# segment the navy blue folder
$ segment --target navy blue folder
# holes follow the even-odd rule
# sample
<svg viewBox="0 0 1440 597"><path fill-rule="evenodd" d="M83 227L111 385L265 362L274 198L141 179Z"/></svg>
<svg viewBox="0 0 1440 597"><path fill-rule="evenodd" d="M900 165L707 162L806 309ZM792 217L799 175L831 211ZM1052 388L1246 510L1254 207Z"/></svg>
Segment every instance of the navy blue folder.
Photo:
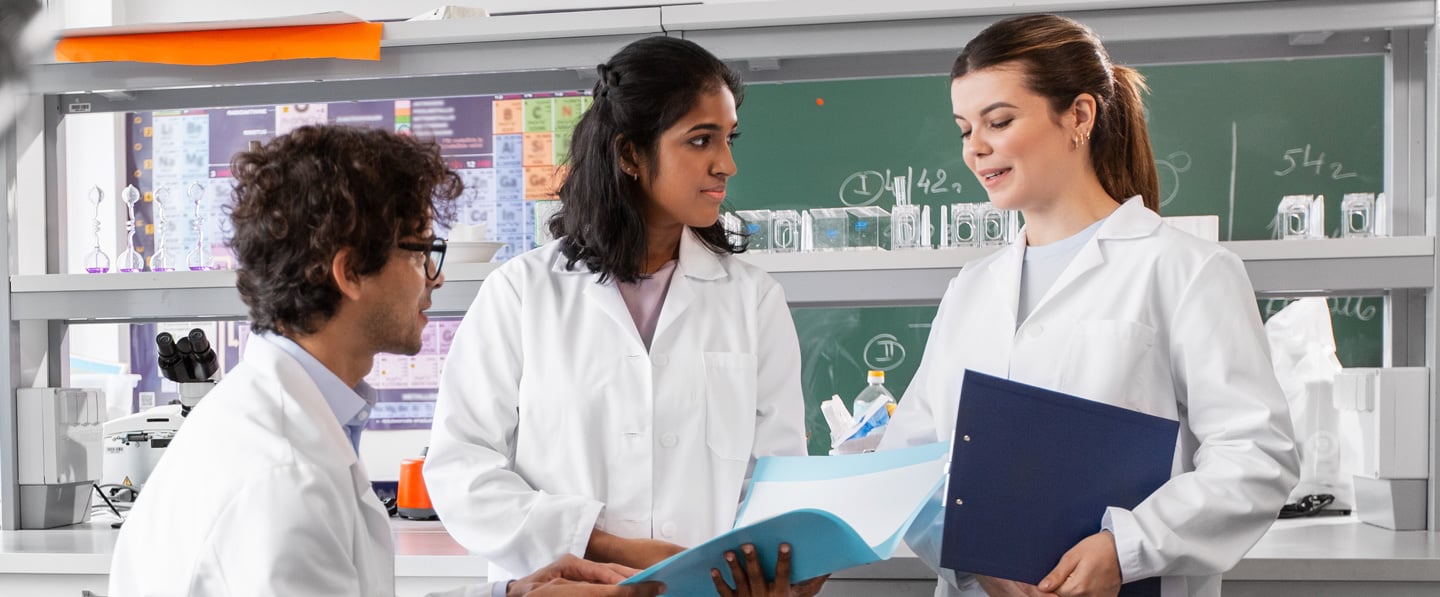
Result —
<svg viewBox="0 0 1440 597"><path fill-rule="evenodd" d="M1099 531L1106 507L1134 508L1170 478L1179 422L967 370L962 385L947 494L941 564L944 568L1036 584L1056 566L1063 554L1083 539ZM1121 596L1160 596L1160 579L1156 577L1122 585Z"/></svg>

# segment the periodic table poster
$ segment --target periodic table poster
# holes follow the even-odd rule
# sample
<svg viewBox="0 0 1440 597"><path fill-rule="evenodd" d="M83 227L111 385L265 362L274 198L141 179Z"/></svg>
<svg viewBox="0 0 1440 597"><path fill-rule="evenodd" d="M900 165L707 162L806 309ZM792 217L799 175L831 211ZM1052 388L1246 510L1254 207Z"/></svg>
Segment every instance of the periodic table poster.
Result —
<svg viewBox="0 0 1440 597"><path fill-rule="evenodd" d="M233 185L229 160L253 142L263 143L302 125L326 123L385 129L436 141L449 165L465 182L465 192L457 201L456 222L484 226L486 239L506 243L494 260L505 261L548 240L543 220L554 209L554 194L562 177L573 130L592 100L586 91L548 93L407 99L140 112L127 114L128 182L141 190L143 199L136 207L136 248L151 267L187 270L234 268L234 257L225 245L231 230L225 212ZM367 381L381 396L367 427L374 429L425 429L430 425L440 370L459 319L435 318L425 328L422 352L416 356L379 355ZM132 371L147 372L137 392L158 392L163 404L167 390L155 368L155 324L132 325ZM231 366L239 360L250 329L245 323L227 324L222 362ZM158 247L163 265L150 263Z"/></svg>

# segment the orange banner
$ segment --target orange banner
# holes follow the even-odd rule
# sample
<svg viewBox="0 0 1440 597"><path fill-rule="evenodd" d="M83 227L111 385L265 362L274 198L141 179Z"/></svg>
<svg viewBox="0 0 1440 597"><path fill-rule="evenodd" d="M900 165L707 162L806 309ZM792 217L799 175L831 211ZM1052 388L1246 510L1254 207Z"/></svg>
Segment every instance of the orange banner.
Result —
<svg viewBox="0 0 1440 597"><path fill-rule="evenodd" d="M354 23L346 24L195 31L67 38L59 41L54 51L58 61L79 62L128 61L203 66L292 59L333 58L359 60L380 60L381 23Z"/></svg>

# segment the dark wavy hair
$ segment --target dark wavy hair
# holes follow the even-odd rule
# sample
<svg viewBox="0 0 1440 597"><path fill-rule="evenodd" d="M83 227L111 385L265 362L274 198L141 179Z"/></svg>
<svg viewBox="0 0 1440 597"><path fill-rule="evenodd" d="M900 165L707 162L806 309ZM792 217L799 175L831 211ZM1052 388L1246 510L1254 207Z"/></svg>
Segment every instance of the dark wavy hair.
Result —
<svg viewBox="0 0 1440 597"><path fill-rule="evenodd" d="M235 184L232 203L227 206L235 231L229 244L238 259L237 287L250 312L253 330L302 335L312 334L335 314L341 296L332 276L333 257L344 247L354 251L346 273L359 276L375 274L386 264L396 243L404 236L430 234L432 222L453 222L454 200L463 192L463 181L445 164L435 143L380 130L335 126L304 126L234 157L231 166Z"/></svg>
<svg viewBox="0 0 1440 597"><path fill-rule="evenodd" d="M1097 113L1089 144L1089 153L1097 175L1105 191L1118 202L1140 194L1146 207L1159 212L1159 183L1143 109L1143 94L1148 91L1142 75L1132 68L1114 64L1097 36L1086 26L1066 17L1048 14L1013 17L994 23L969 42L954 62L950 77L957 79L970 72L1008 63L1022 66L1028 88L1049 100L1052 111L1059 113L1069 108L1080 94L1087 93L1096 99Z"/></svg>
<svg viewBox="0 0 1440 597"><path fill-rule="evenodd" d="M643 188L622 171L621 154L628 149L647 162L653 175L658 159L656 147L659 136L692 109L701 95L727 89L735 96L737 108L744 97L739 74L693 41L657 36L634 41L618 52L607 63L596 66L599 79L594 88L594 103L577 124L571 143L568 174L558 191L562 208L548 221L552 236L559 238L569 269L581 262L603 282L612 277L620 282L633 282L643 277L640 271L648 243L641 206ZM725 254L744 252L744 244L731 239L719 221L709 227L692 229L713 252Z"/></svg>

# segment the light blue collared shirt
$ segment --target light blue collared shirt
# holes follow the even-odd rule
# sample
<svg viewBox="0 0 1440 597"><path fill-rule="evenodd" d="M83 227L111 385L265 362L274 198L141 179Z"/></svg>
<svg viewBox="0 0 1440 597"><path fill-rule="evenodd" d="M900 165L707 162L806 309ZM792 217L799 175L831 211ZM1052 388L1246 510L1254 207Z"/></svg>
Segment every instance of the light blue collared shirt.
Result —
<svg viewBox="0 0 1440 597"><path fill-rule="evenodd" d="M260 336L275 345L296 359L313 380L358 454L358 447L361 435L377 398L376 391L363 380L353 388L348 387L338 376L293 340L277 334L265 333Z"/></svg>

